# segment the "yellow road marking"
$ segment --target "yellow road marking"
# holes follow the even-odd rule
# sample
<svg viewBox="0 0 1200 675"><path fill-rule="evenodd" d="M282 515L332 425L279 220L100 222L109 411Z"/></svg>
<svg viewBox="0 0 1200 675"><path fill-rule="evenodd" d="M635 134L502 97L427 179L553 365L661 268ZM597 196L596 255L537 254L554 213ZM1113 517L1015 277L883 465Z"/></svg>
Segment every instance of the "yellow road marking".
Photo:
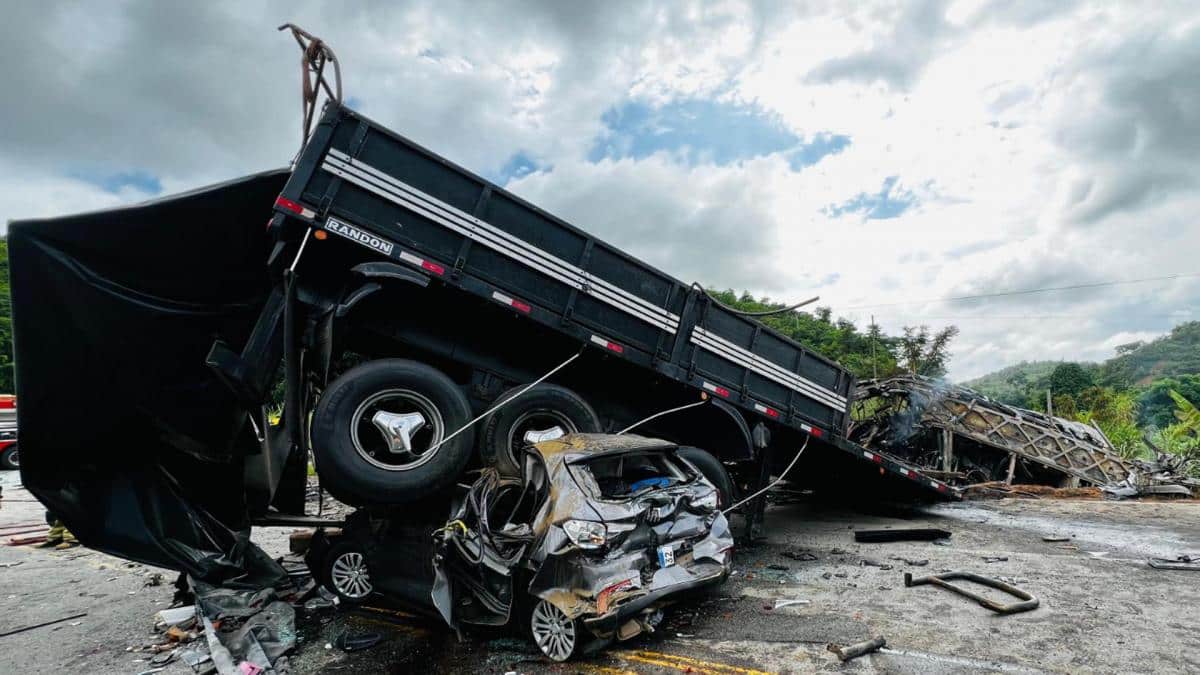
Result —
<svg viewBox="0 0 1200 675"><path fill-rule="evenodd" d="M575 671L583 673L589 673L597 675L639 675L634 671L617 667L581 662L573 665Z"/></svg>
<svg viewBox="0 0 1200 675"><path fill-rule="evenodd" d="M616 657L640 663L687 672L712 673L716 675L772 675L766 671L747 668L721 663L705 661L689 657L646 650L624 651L614 653Z"/></svg>

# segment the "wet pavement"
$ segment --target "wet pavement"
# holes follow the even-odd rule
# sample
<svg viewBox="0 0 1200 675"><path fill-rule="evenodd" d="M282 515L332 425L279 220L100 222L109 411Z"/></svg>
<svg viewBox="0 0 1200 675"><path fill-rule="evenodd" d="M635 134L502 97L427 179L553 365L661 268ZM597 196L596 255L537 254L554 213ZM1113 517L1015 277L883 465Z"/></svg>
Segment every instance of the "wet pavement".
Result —
<svg viewBox="0 0 1200 675"><path fill-rule="evenodd" d="M1194 672L1200 669L1200 635L1195 608L1200 605L1200 572L1153 570L1145 558L1200 553L1200 503L1049 500L1005 500L944 505L926 509L855 510L801 502L773 506L768 513L766 542L737 552L736 573L726 585L669 608L659 631L567 664L549 664L521 634L473 631L460 640L439 623L388 611L331 611L298 622L301 643L290 661L292 673L381 672L669 673L840 672ZM153 585L155 570L83 549L60 551L0 545L0 632L85 611L86 617L0 638L0 672L142 672L150 669L149 654L139 650L154 641L153 614L170 604L172 573L163 585ZM904 572L918 576L947 570L966 570L1004 579L1039 596L1041 607L1025 614L998 616L961 597L931 586L904 588ZM16 485L16 473L3 471L0 527L43 521L41 506ZM852 530L935 526L954 533L946 542L855 543ZM887 638L887 649L842 665L825 645L856 642L879 634ZM347 653L333 646L338 634L380 632L384 641L363 652ZM275 556L286 552L289 528L256 530L255 539ZM163 673L191 673L176 660Z"/></svg>

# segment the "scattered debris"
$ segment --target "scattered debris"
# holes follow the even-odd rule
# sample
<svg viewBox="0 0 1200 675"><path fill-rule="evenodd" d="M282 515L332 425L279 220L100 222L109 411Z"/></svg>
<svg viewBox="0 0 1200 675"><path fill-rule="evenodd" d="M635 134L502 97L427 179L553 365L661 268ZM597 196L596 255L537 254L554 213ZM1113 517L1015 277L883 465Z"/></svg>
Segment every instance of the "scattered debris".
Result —
<svg viewBox="0 0 1200 675"><path fill-rule="evenodd" d="M767 566L768 571L769 570L777 571L781 571L785 572L790 570L786 565L775 564L771 564Z"/></svg>
<svg viewBox="0 0 1200 675"><path fill-rule="evenodd" d="M335 646L345 652L352 652L365 650L375 646L384 640L384 634L377 632L369 632L352 635L350 632L342 632L335 640Z"/></svg>
<svg viewBox="0 0 1200 675"><path fill-rule="evenodd" d="M775 609L781 609L789 606L800 605L806 605L811 604L811 601L806 599L789 599L785 600L780 600L775 603L773 607Z"/></svg>
<svg viewBox="0 0 1200 675"><path fill-rule="evenodd" d="M189 606L172 608L162 610L155 615L156 622L166 627L179 626L186 626L193 622L196 618L196 608L194 604Z"/></svg>
<svg viewBox="0 0 1200 675"><path fill-rule="evenodd" d="M854 534L856 542L869 543L882 543L902 541L934 541L951 537L952 533L944 530L932 528L907 528L905 529L866 530L856 530Z"/></svg>
<svg viewBox="0 0 1200 675"><path fill-rule="evenodd" d="M889 559L901 561L908 565L915 566L924 566L928 565L929 561L928 559L912 559L899 556L891 556Z"/></svg>
<svg viewBox="0 0 1200 675"><path fill-rule="evenodd" d="M143 585L145 587L154 587L161 586L165 580L164 574L158 572L154 572L147 577Z"/></svg>
<svg viewBox="0 0 1200 675"><path fill-rule="evenodd" d="M1200 556L1181 555L1174 559L1155 558L1151 558L1148 563L1150 567L1157 569L1177 570L1200 571Z"/></svg>
<svg viewBox="0 0 1200 675"><path fill-rule="evenodd" d="M852 659L878 650L886 645L886 641L884 637L880 636L870 640L843 647L832 644L827 645L828 651L833 652L842 663Z"/></svg>
<svg viewBox="0 0 1200 675"><path fill-rule="evenodd" d="M1005 582L969 572L949 572L940 574L917 578L913 578L910 572L904 574L905 587L910 587L928 584L934 585L974 600L983 607L1002 615L1018 613L1035 609L1039 606L1039 600L1031 594ZM1021 602L1005 605L960 586L948 582L961 579L996 589L1018 598Z"/></svg>
<svg viewBox="0 0 1200 675"><path fill-rule="evenodd" d="M1071 537L1066 535L1047 535L1042 537L1042 540L1046 542L1067 542L1071 540Z"/></svg>
<svg viewBox="0 0 1200 675"><path fill-rule="evenodd" d="M0 568L5 568L5 569L13 567L20 565L24 563L24 561L19 561L15 562L5 563L0 564Z"/></svg>
<svg viewBox="0 0 1200 675"><path fill-rule="evenodd" d="M892 565L871 559L865 558L860 561L860 566L870 566L877 567L883 570L889 570L894 569Z"/></svg>
<svg viewBox="0 0 1200 675"><path fill-rule="evenodd" d="M814 561L819 560L817 556L811 553L807 552L789 550L781 553L782 556L792 560L804 562L805 561Z"/></svg>
<svg viewBox="0 0 1200 675"><path fill-rule="evenodd" d="M87 612L81 613L62 618L10 630L0 634L0 638L16 634L25 632L39 628L66 622L81 618L87 616Z"/></svg>
<svg viewBox="0 0 1200 675"><path fill-rule="evenodd" d="M1005 562L1009 560L1007 556L982 556L982 560L986 563L990 563Z"/></svg>
<svg viewBox="0 0 1200 675"><path fill-rule="evenodd" d="M850 553L847 550L837 547L830 550L831 555L844 555Z"/></svg>
<svg viewBox="0 0 1200 675"><path fill-rule="evenodd" d="M37 535L39 536L20 537L9 539L5 544L9 546L19 546L42 543L46 542L48 538L47 535Z"/></svg>

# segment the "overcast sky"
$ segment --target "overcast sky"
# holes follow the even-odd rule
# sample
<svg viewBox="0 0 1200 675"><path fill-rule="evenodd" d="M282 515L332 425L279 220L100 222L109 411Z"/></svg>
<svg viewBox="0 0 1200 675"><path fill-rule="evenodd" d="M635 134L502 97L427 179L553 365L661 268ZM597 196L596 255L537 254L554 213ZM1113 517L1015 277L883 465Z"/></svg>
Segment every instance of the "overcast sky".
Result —
<svg viewBox="0 0 1200 675"><path fill-rule="evenodd" d="M949 375L963 380L1023 359L1106 359L1115 345L1160 334L1198 316L1200 231L1200 10L1194 2L1105 3L973 1L892 3L462 2L440 0L341 7L341 3L11 3L0 26L6 66L0 70L0 220L67 213L140 200L287 164L299 143L299 50L276 26L290 19L327 40L341 58L348 103L366 114L688 282L693 280L793 301L817 294L835 313L865 325L872 313L889 333L908 325L960 325ZM1182 278L964 301L940 298L1170 276Z"/></svg>

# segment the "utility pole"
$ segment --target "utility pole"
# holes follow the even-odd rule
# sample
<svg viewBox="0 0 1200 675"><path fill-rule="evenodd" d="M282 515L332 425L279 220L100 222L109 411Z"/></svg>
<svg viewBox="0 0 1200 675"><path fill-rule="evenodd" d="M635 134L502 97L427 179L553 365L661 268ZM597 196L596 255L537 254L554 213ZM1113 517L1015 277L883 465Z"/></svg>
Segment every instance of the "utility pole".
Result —
<svg viewBox="0 0 1200 675"><path fill-rule="evenodd" d="M873 314L870 316L871 326L870 324L871 347L873 379L878 379L876 353L876 349L875 345L877 328Z"/></svg>

